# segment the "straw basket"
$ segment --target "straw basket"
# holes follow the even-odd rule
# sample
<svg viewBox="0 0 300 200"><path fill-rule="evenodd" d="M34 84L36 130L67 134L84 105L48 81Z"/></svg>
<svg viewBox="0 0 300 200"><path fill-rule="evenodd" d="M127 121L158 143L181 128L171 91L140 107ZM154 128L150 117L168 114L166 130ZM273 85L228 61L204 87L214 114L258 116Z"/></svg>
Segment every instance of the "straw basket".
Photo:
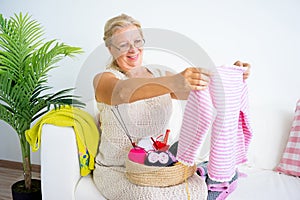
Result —
<svg viewBox="0 0 300 200"><path fill-rule="evenodd" d="M188 178L194 174L196 170L196 165L189 167L182 164L181 163L173 166L165 167L157 167L140 164L133 162L128 159L126 161L126 176L130 182L131 182L138 185L144 186L165 187L179 184L183 182Z"/></svg>

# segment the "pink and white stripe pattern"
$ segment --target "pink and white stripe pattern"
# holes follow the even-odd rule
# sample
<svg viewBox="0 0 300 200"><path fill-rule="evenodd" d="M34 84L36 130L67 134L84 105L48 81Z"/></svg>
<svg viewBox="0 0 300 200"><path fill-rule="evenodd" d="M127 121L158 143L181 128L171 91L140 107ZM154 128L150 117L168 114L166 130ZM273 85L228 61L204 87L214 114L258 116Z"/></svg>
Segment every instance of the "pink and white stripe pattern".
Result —
<svg viewBox="0 0 300 200"><path fill-rule="evenodd" d="M246 83L243 80L243 73L247 68L235 66L222 66L217 68L216 72L212 75L210 84L208 89L199 91L192 91L188 99L186 107L184 112L183 121L180 133L177 156L177 160L187 165L193 165L194 163L197 151L209 129L212 125L210 153L208 167L208 174L211 179L217 181L230 181L235 174L236 169L236 165L246 161L246 154L252 135L252 131L249 123L248 108L248 92Z"/></svg>
<svg viewBox="0 0 300 200"><path fill-rule="evenodd" d="M292 126L290 132L289 138L285 151L281 160L278 166L275 170L276 171L295 176L300 176L300 99L299 99L296 106L295 114Z"/></svg>

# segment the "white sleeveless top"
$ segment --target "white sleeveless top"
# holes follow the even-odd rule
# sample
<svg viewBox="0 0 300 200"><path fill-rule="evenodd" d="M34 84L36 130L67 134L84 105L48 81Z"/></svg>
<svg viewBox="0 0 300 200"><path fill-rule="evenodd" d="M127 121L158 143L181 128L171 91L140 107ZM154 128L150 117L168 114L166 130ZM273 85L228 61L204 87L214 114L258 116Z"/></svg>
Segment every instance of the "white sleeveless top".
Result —
<svg viewBox="0 0 300 200"><path fill-rule="evenodd" d="M99 110L100 117L101 139L98 152L96 159L95 169L93 172L93 179L98 189L104 197L110 200L158 200L163 199L168 200L187 200L186 183L164 188L158 187L144 187L133 184L129 182L125 175L125 161L132 146L121 125L112 111L112 109L117 113L116 107L99 102L97 105ZM165 129L170 127L166 127L172 112L172 103L170 94L160 96L130 103L122 104L117 106L128 131L133 141L137 142L141 138L149 136L156 137L165 132ZM189 178L187 183L192 200L206 200L207 196L207 188L205 182L196 174ZM105 71L113 73L118 79L128 79L124 74L114 69L108 69ZM155 77L164 75L158 70L150 70Z"/></svg>
<svg viewBox="0 0 300 200"><path fill-rule="evenodd" d="M165 132L170 117L172 112L172 103L170 94L160 96L130 103L123 104L116 106L112 106L98 102L97 104L100 114L101 140L99 148L99 153L95 160L100 164L112 166L115 165L124 165L125 159L131 147L132 147L130 141L120 123L114 115L111 109L113 109L116 114L118 109L126 127L133 141L137 141L144 137L150 136L155 137ZM128 79L124 74L114 69L107 69L106 72L111 72L119 79L123 80ZM151 70L155 78L163 75L160 70Z"/></svg>

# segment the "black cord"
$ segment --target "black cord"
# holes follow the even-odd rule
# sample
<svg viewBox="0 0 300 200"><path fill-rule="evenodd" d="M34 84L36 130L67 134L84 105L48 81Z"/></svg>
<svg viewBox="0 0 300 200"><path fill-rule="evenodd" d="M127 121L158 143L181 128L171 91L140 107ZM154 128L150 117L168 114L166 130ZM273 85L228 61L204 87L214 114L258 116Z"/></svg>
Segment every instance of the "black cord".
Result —
<svg viewBox="0 0 300 200"><path fill-rule="evenodd" d="M131 137L124 121L118 108L118 105L113 106L115 107L117 111L117 115L113 108L111 108L111 110L116 118L120 124L123 130L129 139L133 147L135 147L136 146Z"/></svg>

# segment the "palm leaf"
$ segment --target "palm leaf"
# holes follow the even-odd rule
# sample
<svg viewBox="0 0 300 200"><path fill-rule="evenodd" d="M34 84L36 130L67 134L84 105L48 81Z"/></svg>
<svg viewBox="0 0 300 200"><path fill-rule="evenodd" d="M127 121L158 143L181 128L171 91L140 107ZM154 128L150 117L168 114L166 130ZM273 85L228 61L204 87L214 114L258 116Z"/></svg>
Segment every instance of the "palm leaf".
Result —
<svg viewBox="0 0 300 200"><path fill-rule="evenodd" d="M31 123L49 111L53 107L58 108L64 105L72 105L80 107L85 105L77 99L80 97L70 94L72 88L59 91L55 93L46 93L51 87L47 85L49 71L57 67L58 62L67 57L72 57L82 52L81 48L71 46L52 40L44 42L43 36L44 32L41 26L36 20L32 20L28 14L19 13L8 19L3 17L0 13L0 119L5 121L13 127L19 135L22 153L22 158L29 158L30 152L29 146L25 139L25 131L30 128ZM28 182L32 178L24 170L25 178ZM30 164L26 162L23 167L27 169ZM28 189L31 187L27 185L26 188Z"/></svg>
<svg viewBox="0 0 300 200"><path fill-rule="evenodd" d="M11 118L12 124L23 120L16 120L21 118L33 121L49 110L51 106L58 107L65 105L83 106L84 104L76 99L80 97L69 94L73 89L68 89L62 90L53 94L46 94L47 90L53 88L46 85L48 80L48 72L57 67L56 64L67 56L72 57L83 51L78 47L74 47L52 40L48 41L44 43L42 38L43 32L41 25L36 20L32 20L30 15L20 13L19 15L15 14L12 18L6 19L0 14L0 95L0 100L5 106L1 109L11 112L14 119Z"/></svg>

